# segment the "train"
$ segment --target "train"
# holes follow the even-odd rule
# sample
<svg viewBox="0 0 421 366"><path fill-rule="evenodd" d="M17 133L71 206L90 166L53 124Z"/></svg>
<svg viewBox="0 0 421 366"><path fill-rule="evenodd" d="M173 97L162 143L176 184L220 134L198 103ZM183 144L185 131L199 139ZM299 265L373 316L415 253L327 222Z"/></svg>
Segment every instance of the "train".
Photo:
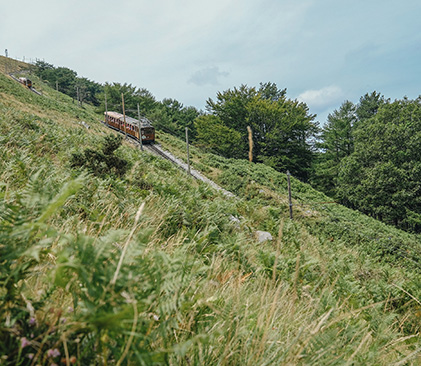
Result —
<svg viewBox="0 0 421 366"><path fill-rule="evenodd" d="M112 111L108 111L104 113L105 119L105 124L117 130L130 136L139 141L141 138L142 143L147 144L151 144L155 142L155 130L150 121L146 118L142 117L138 120L134 118L126 116L120 113ZM140 134L139 131L139 126L140 128Z"/></svg>
<svg viewBox="0 0 421 366"><path fill-rule="evenodd" d="M32 81L30 79L23 77L19 77L18 81L29 88L32 88Z"/></svg>

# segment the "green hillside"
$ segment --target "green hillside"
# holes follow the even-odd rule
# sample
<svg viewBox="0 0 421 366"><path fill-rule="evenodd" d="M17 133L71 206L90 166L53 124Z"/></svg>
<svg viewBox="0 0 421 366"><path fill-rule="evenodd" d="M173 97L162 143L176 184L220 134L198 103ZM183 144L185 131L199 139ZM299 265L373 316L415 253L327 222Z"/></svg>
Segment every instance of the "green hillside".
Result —
<svg viewBox="0 0 421 366"><path fill-rule="evenodd" d="M339 205L300 181L292 179L294 219L289 219L286 176L264 165L219 157L191 147L192 166L237 196L230 198L195 180L169 163L124 141L114 155L128 164L124 176L113 170L86 170L71 167L74 154L104 154L112 132L100 123L101 116L89 105L79 106L69 97L55 91L34 76L30 77L44 96L38 96L0 72L0 365L265 365L418 365L421 348L421 237L397 229ZM157 142L183 160L185 155L185 143L159 130ZM272 233L273 240L258 242L257 231ZM5 58L0 58L0 71L4 70Z"/></svg>

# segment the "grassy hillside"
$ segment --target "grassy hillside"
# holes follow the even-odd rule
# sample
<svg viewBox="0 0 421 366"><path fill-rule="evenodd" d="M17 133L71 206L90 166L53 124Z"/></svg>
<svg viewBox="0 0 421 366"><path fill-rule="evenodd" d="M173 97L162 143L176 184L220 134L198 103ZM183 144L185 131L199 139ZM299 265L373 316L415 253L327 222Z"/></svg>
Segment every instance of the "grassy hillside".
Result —
<svg viewBox="0 0 421 366"><path fill-rule="evenodd" d="M97 121L101 118L90 106L80 107L34 78L35 86L43 91L44 96L35 95L5 75L0 76L0 365L104 364L113 365L280 365L417 365L420 352L421 309L420 238L397 230L335 204L323 204L330 199L293 179L294 221L289 220L285 176L265 166L220 158L192 148L193 165L225 188L235 193L238 198L229 198L192 179L169 163L124 143L116 154L130 163L130 169L122 179L111 174L100 177L70 167L72 153L90 149L99 150L110 132ZM182 158L184 153L184 143L160 132L158 137L163 146ZM257 229L273 233L274 240L260 243L256 239Z"/></svg>

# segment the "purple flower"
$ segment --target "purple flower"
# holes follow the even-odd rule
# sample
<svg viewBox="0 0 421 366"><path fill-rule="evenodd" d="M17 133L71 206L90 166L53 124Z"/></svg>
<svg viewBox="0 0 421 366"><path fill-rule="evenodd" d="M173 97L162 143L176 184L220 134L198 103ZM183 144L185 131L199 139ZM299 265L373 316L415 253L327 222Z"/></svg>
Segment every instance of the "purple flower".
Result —
<svg viewBox="0 0 421 366"><path fill-rule="evenodd" d="M31 317L29 320L29 325L32 326L36 325L36 319L35 317Z"/></svg>
<svg viewBox="0 0 421 366"><path fill-rule="evenodd" d="M60 356L60 351L56 348L54 349L49 349L47 352L47 357L51 358L52 357L56 357Z"/></svg>
<svg viewBox="0 0 421 366"><path fill-rule="evenodd" d="M29 345L30 345L30 341L28 341L26 337L23 337L20 339L21 343L21 347L22 349Z"/></svg>
<svg viewBox="0 0 421 366"><path fill-rule="evenodd" d="M34 355L34 353L29 353L28 355L27 353L27 357L31 360L33 359Z"/></svg>

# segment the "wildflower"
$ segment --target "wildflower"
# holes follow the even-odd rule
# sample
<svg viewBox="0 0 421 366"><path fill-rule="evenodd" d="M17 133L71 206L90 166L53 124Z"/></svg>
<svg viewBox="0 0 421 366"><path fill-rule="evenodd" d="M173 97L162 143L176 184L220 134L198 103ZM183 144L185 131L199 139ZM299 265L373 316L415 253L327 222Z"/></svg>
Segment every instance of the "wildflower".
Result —
<svg viewBox="0 0 421 366"><path fill-rule="evenodd" d="M36 319L35 317L31 317L28 322L30 326L32 326L36 325Z"/></svg>
<svg viewBox="0 0 421 366"><path fill-rule="evenodd" d="M47 357L51 358L52 357L56 357L60 356L61 353L60 352L57 348L53 349L49 349L47 352Z"/></svg>
<svg viewBox="0 0 421 366"><path fill-rule="evenodd" d="M30 345L30 341L28 341L26 337L23 337L20 339L21 343L21 347L22 349L29 345Z"/></svg>
<svg viewBox="0 0 421 366"><path fill-rule="evenodd" d="M29 353L28 355L27 353L27 357L31 360L33 359L34 355L34 353Z"/></svg>

